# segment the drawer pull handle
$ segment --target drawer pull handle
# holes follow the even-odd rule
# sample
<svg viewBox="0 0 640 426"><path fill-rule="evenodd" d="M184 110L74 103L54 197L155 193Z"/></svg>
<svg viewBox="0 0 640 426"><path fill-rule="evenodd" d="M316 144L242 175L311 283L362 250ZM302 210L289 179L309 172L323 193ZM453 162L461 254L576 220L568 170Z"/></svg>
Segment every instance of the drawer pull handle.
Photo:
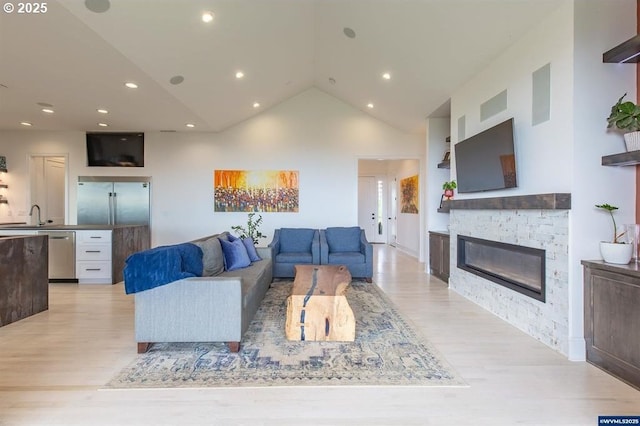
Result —
<svg viewBox="0 0 640 426"><path fill-rule="evenodd" d="M91 239L100 239L103 237L99 236L90 236Z"/></svg>
<svg viewBox="0 0 640 426"><path fill-rule="evenodd" d="M84 252L89 253L101 253L101 250L87 250Z"/></svg>
<svg viewBox="0 0 640 426"><path fill-rule="evenodd" d="M101 271L101 268L87 268L86 271Z"/></svg>

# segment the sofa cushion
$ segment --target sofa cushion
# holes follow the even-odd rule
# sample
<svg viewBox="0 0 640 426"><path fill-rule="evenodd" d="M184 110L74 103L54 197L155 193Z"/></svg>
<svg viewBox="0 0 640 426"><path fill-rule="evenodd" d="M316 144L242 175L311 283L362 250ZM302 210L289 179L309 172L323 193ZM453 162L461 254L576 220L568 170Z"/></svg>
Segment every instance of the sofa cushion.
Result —
<svg viewBox="0 0 640 426"><path fill-rule="evenodd" d="M311 253L311 247L315 232L315 229L303 228L283 228L279 230L280 248L280 252L307 252Z"/></svg>
<svg viewBox="0 0 640 426"><path fill-rule="evenodd" d="M365 256L360 252L335 252L328 255L329 264L345 264L347 265L352 264L365 263Z"/></svg>
<svg viewBox="0 0 640 426"><path fill-rule="evenodd" d="M224 257L225 267L225 271L232 271L238 269L244 268L250 265L251 261L247 253L246 248L241 239L237 239L232 242L221 240L220 241Z"/></svg>
<svg viewBox="0 0 640 426"><path fill-rule="evenodd" d="M327 243L329 248L329 252L360 252L361 228L357 227L334 227L332 228L327 228L325 232Z"/></svg>
<svg viewBox="0 0 640 426"><path fill-rule="evenodd" d="M248 255L252 263L253 262L261 260L262 260L260 257L257 253L255 245L252 239L250 238L245 238L241 240L245 246Z"/></svg>
<svg viewBox="0 0 640 426"><path fill-rule="evenodd" d="M275 261L278 263L292 263L311 264L313 263L312 254L309 252L282 252L278 254L277 253Z"/></svg>
<svg viewBox="0 0 640 426"><path fill-rule="evenodd" d="M203 276L214 276L224 272L224 257L223 255L220 241L218 237L212 237L205 240L196 241L193 243L201 248L203 252Z"/></svg>

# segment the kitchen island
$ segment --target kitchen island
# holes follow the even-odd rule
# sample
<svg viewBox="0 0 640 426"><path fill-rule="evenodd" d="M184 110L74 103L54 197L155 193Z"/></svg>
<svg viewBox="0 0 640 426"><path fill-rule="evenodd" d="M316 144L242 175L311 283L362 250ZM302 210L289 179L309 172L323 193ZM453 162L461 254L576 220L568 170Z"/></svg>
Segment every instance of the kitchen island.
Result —
<svg viewBox="0 0 640 426"><path fill-rule="evenodd" d="M0 235L35 235L50 233L50 248L52 244L51 236L58 232L73 233L73 247L71 252L75 272L70 276L65 278L76 280L81 284L114 284L123 281L123 271L126 259L130 254L150 248L150 230L148 225L45 225L39 226L22 224L18 225L0 225ZM52 279L51 270L58 266L49 262L49 278ZM54 252L53 255L59 255L59 252ZM53 257L49 256L50 262Z"/></svg>
<svg viewBox="0 0 640 426"><path fill-rule="evenodd" d="M43 235L33 235L29 236L0 236L0 327L30 316L48 309L48 271L47 264L48 252L47 237Z"/></svg>

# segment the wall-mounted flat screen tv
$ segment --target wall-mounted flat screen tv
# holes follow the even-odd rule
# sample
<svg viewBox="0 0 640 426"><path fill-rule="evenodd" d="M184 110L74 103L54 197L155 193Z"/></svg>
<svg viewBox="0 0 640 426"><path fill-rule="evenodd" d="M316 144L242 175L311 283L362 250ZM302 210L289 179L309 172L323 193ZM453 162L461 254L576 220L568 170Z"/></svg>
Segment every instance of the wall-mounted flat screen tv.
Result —
<svg viewBox="0 0 640 426"><path fill-rule="evenodd" d="M144 133L140 132L120 133L102 132L88 133L86 135L87 159L87 165L91 167L144 167Z"/></svg>
<svg viewBox="0 0 640 426"><path fill-rule="evenodd" d="M457 189L459 193L468 193L503 189L517 187L516 170L516 164L514 144L513 118L506 121L468 138L454 145L455 155Z"/></svg>

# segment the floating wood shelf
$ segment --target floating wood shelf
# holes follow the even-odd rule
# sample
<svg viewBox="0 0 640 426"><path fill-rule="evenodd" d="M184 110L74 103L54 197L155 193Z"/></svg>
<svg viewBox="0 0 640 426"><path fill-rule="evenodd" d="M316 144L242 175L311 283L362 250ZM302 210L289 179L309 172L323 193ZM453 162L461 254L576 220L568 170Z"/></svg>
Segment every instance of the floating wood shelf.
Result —
<svg viewBox="0 0 640 426"><path fill-rule="evenodd" d="M636 35L630 39L609 50L603 54L603 63L636 63L640 62L640 35Z"/></svg>
<svg viewBox="0 0 640 426"><path fill-rule="evenodd" d="M0 204L8 204L8 200L4 199L0 199Z"/></svg>
<svg viewBox="0 0 640 426"><path fill-rule="evenodd" d="M0 184L0 188L8 188L8 185L6 184Z"/></svg>
<svg viewBox="0 0 640 426"><path fill-rule="evenodd" d="M640 164L640 151L631 151L622 153L605 156L602 157L602 166L625 166L636 165Z"/></svg>
<svg viewBox="0 0 640 426"><path fill-rule="evenodd" d="M437 165L437 168L442 169L449 169L450 167L450 160L447 160L442 162Z"/></svg>
<svg viewBox="0 0 640 426"><path fill-rule="evenodd" d="M550 193L548 194L538 194L517 196L499 197L453 200L443 201L442 206L437 212L447 212L452 209L477 210L514 210L533 209L558 210L571 209L571 193Z"/></svg>

